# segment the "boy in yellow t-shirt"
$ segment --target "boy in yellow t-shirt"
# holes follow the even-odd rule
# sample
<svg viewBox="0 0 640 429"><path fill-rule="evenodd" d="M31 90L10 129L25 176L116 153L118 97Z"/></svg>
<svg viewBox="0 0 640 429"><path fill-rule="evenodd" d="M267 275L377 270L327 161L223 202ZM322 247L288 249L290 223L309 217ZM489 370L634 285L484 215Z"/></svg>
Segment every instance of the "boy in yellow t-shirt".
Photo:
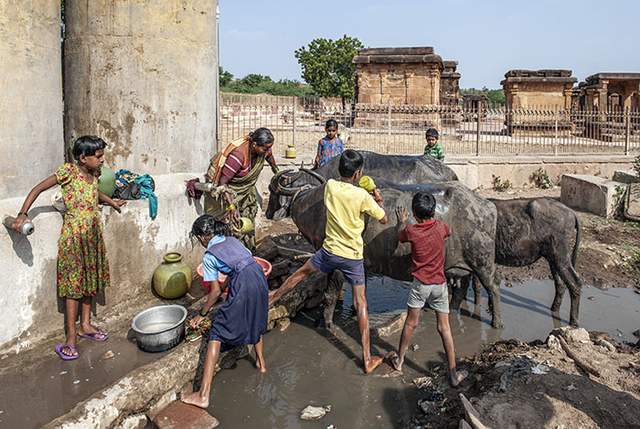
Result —
<svg viewBox="0 0 640 429"><path fill-rule="evenodd" d="M327 220L323 245L304 265L293 274L275 291L271 293L269 305L271 305L308 276L317 271L328 273L338 270L343 273L348 283L352 286L354 303L356 309L363 350L364 372L369 374L383 361L381 356L372 357L370 351L370 340L368 314L365 290L365 277L363 261L363 241L361 235L365 227L364 214L370 215L384 225L389 221L383 207L383 201L378 190L373 188L370 193L356 185L362 176L363 159L360 153L353 150L347 150L341 154L339 166L340 180L330 179L325 186L324 201L327 212Z"/></svg>

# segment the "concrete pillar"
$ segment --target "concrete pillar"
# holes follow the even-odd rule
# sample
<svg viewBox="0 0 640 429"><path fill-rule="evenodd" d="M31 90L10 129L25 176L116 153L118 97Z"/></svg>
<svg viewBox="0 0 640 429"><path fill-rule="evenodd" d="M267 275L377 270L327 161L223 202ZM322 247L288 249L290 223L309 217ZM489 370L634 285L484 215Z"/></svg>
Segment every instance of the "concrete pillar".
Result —
<svg viewBox="0 0 640 429"><path fill-rule="evenodd" d="M12 197L21 197L42 178L53 173L55 168L63 161L63 113L62 100L60 19L60 0L42 0L26 2L22 0L1 0L0 5L0 151L0 200Z"/></svg>
<svg viewBox="0 0 640 429"><path fill-rule="evenodd" d="M216 41L216 0L66 0L65 81L65 135L67 143L82 134L96 134L108 141L107 162L112 168L127 168L137 172L160 174L184 172L204 172L215 149L217 56Z"/></svg>

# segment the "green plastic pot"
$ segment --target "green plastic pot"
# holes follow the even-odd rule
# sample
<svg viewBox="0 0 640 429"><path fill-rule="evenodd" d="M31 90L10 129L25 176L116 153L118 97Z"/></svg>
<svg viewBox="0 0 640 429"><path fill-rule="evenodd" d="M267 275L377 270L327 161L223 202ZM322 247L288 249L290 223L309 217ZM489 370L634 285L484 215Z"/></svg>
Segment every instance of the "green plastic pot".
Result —
<svg viewBox="0 0 640 429"><path fill-rule="evenodd" d="M192 270L187 264L183 262L181 254L177 252L170 252L163 257L163 261L155 270L153 274L152 284L155 291L160 297L168 299L176 299L185 295L191 286L192 276Z"/></svg>
<svg viewBox="0 0 640 429"><path fill-rule="evenodd" d="M112 197L114 193L116 188L115 181L115 172L106 166L102 166L101 170L101 174L98 180L98 185L99 191L108 196Z"/></svg>

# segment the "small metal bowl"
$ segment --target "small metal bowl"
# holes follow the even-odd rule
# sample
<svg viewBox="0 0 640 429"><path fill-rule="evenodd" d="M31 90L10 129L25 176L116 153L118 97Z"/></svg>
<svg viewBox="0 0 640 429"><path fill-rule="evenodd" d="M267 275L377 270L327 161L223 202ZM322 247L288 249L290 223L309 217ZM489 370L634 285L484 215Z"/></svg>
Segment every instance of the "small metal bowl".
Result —
<svg viewBox="0 0 640 429"><path fill-rule="evenodd" d="M179 305L164 305L150 308L141 312L134 317L131 327L135 334L137 344L140 349L147 352L160 352L168 350L178 345L184 336L185 327L184 325L187 315L187 310L183 307Z"/></svg>

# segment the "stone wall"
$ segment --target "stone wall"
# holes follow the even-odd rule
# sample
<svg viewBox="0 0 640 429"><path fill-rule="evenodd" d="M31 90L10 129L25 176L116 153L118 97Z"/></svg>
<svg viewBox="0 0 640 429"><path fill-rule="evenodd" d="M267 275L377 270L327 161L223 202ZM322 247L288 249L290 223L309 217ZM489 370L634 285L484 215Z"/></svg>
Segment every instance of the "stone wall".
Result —
<svg viewBox="0 0 640 429"><path fill-rule="evenodd" d="M21 0L1 0L0 6L0 122L0 199L23 195L40 180L53 172L63 159L63 122L60 23L60 0L40 0L36 2L25 2Z"/></svg>
<svg viewBox="0 0 640 429"><path fill-rule="evenodd" d="M400 105L404 104L419 105L438 105L440 98L440 71L435 64L372 64L358 71L358 103L369 104L389 104Z"/></svg>

